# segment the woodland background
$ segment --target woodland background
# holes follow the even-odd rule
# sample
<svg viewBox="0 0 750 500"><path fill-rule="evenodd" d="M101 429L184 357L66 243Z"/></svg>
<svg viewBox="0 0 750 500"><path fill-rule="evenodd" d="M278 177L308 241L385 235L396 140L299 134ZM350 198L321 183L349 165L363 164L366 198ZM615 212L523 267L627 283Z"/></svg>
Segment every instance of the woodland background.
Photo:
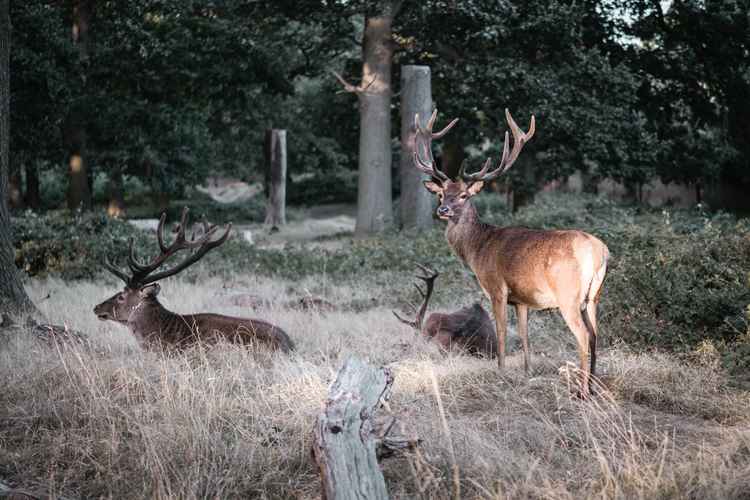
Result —
<svg viewBox="0 0 750 500"><path fill-rule="evenodd" d="M423 440L419 452L383 462L390 493L396 498L443 498L458 470L461 490L466 498L745 498L750 487L750 223L747 214L750 173L750 9L746 1L556 0L534 1L182 0L0 0L0 238L0 311L33 308L38 316L84 333L89 346L48 346L22 327L0 326L0 482L78 497L208 498L317 498L318 474L309 456L311 430L332 376L350 354L393 368L396 381L391 405ZM570 400L565 364L575 359L573 338L554 310L531 315L532 375L522 375L517 339L511 326L509 370L498 372L495 361L439 351L390 315L415 297L411 284L415 263L429 263L441 272L430 310L452 311L484 298L472 276L451 253L437 221L430 230L400 227L399 191L400 67L425 64L432 70L432 94L442 125L455 116L461 120L436 149L436 158L447 172L500 155L506 106L524 130L534 113L538 130L507 177L474 199L483 219L494 224L583 229L606 241L612 256L600 308L600 395L589 405ZM164 280L161 299L177 313L208 311L267 319L285 329L299 348L290 358L227 345L175 354L141 351L124 327L97 320L91 308L123 286L103 271L103 259L124 263L129 237L142 257L155 250L154 235L129 223L165 212L173 222L184 207L216 224L233 221L237 234L181 276ZM287 226L272 234L266 226L263 193L242 202L219 203L195 187L231 178L262 187L264 176L263 138L268 127L288 130ZM390 112L381 179L360 185L361 153L358 100L331 73L380 93ZM643 192L654 179L686 185L691 202L653 208ZM364 47L374 40L388 50L376 83L363 76ZM350 217L348 229L310 235L305 229L336 217ZM357 212L358 194L371 193L381 212ZM387 17L392 31L368 39L368 23ZM304 297L323 298L331 310L299 310ZM606 178L622 184L622 197L601 189ZM568 193L573 173L581 187Z"/></svg>

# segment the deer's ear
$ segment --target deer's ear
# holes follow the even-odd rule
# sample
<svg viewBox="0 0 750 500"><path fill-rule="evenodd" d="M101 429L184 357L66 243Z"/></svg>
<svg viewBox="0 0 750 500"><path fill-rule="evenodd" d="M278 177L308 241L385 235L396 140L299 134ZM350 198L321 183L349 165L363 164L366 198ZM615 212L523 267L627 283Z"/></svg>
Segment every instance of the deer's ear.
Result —
<svg viewBox="0 0 750 500"><path fill-rule="evenodd" d="M154 283L145 286L141 288L139 292L142 297L155 297L159 294L160 290L160 286L158 283Z"/></svg>
<svg viewBox="0 0 750 500"><path fill-rule="evenodd" d="M427 190L435 194L441 193L443 189L441 185L433 181L423 181L423 183Z"/></svg>
<svg viewBox="0 0 750 500"><path fill-rule="evenodd" d="M483 189L484 185L484 181L476 181L469 185L468 189L467 187L467 192L472 196L476 195L477 194Z"/></svg>

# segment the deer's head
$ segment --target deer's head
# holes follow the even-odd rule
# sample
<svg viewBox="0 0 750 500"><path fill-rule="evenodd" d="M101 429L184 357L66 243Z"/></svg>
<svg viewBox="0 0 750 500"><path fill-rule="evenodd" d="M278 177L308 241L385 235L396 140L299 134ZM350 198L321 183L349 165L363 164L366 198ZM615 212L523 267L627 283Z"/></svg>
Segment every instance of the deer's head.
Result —
<svg viewBox="0 0 750 500"><path fill-rule="evenodd" d="M152 283L139 288L134 289L126 287L121 291L94 307L94 312L100 320L104 321L109 320L121 323L126 324L132 313L138 309L147 299L155 300L160 290L160 286L156 283Z"/></svg>
<svg viewBox="0 0 750 500"><path fill-rule="evenodd" d="M437 109L433 112L425 128L421 127L418 114L415 118L415 128L416 132L414 154L413 158L415 167L421 171L430 175L432 179L424 182L426 189L438 196L440 203L436 213L442 220L458 220L472 197L480 193L486 183L500 176L508 170L516 160L524 145L533 135L535 131L535 119L532 114L529 130L527 133L522 132L506 108L506 117L514 139L513 149L509 152L509 136L506 130L502 159L498 166L493 168L491 158L487 159L479 172L469 174L465 172L465 163L461 166L458 179L452 180L438 168L433 157L431 145L432 140L443 136L457 123L457 119L452 120L444 129L438 132L432 132L437 116Z"/></svg>
<svg viewBox="0 0 750 500"><path fill-rule="evenodd" d="M125 273L106 260L104 264L106 268L125 283L124 289L95 307L94 312L101 321L109 320L127 324L129 319L146 304L158 302L157 296L161 288L157 281L176 274L200 260L208 251L224 243L229 237L232 224L228 225L224 233L217 239L211 240L219 227L203 223L203 234L198 238L195 233L188 240L185 236L188 209L184 208L173 242L169 246L165 242L164 227L167 215L162 213L157 230L157 239L160 250L160 254L147 264L140 263L135 255L133 238L129 244L129 254L127 264L130 270L130 274ZM168 259L181 250L195 251L191 253L180 263L166 270L155 272L166 263Z"/></svg>

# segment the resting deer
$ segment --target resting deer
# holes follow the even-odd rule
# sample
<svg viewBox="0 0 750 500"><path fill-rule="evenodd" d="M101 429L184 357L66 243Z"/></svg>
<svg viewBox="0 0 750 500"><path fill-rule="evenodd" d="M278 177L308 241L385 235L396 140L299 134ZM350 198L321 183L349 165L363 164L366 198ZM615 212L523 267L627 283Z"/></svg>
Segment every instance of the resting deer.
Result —
<svg viewBox="0 0 750 500"><path fill-rule="evenodd" d="M479 303L475 303L452 313L432 313L423 324L425 313L434 288L434 282L440 274L424 266L418 265L426 275L416 275L417 278L425 282L425 290L415 284L416 288L424 300L418 310L414 307L416 315L414 320L407 320L394 311L392 312L399 321L410 326L427 338L437 342L443 349L448 350L455 347L461 348L472 354L495 356L497 352L497 341L491 318Z"/></svg>
<svg viewBox="0 0 750 500"><path fill-rule="evenodd" d="M513 149L509 152L509 137L506 131L502 159L495 168L488 158L479 172L467 175L462 164L458 179L452 180L436 166L431 149L431 141L444 135L458 122L456 118L439 132L432 132L438 114L435 110L424 129L420 126L419 117L415 116L416 141L413 160L416 168L432 177L424 186L439 197L438 218L447 221L446 238L454 253L471 268L492 305L496 323L499 368L504 368L507 304L515 305L518 321L518 330L523 349L525 372L529 370L529 356L527 322L529 309L558 308L577 341L582 375L580 396L585 398L589 392L589 377L595 373L597 328L596 310L607 268L609 253L605 244L596 237L578 230L538 230L519 227L498 227L481 222L470 199L479 193L486 183L505 173L516 160L525 144L535 133L535 121L532 115L529 132L523 133L506 109L506 117L514 139Z"/></svg>
<svg viewBox="0 0 750 500"><path fill-rule="evenodd" d="M160 287L157 281L176 274L200 260L207 252L225 242L229 238L231 223L218 239L213 239L218 227L204 224L204 234L198 238L193 235L189 240L185 237L188 209L184 208L174 242L170 246L165 245L164 228L166 214L162 214L157 229L157 237L160 254L147 264L139 263L135 256L132 238L130 242L130 251L128 259L130 276L105 260L105 265L108 270L125 282L125 289L95 307L94 312L100 320L111 320L127 326L143 347L149 348L161 345L169 347L183 347L198 341L211 342L222 339L245 344L258 342L288 353L293 347L293 343L282 329L262 320L239 318L215 314L196 314L180 315L167 310L157 299ZM177 265L160 272L155 272L171 257L181 250L196 250Z"/></svg>

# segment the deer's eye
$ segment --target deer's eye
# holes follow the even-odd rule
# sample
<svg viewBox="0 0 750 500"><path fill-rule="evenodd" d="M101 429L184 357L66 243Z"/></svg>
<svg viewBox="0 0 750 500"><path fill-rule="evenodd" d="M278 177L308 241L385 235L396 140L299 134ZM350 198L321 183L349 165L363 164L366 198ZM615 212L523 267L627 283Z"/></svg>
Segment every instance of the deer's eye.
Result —
<svg viewBox="0 0 750 500"><path fill-rule="evenodd" d="M459 195L459 199L464 200L468 198L468 194L466 193L462 193Z"/></svg>
<svg viewBox="0 0 750 500"><path fill-rule="evenodd" d="M119 295L117 298L118 303L119 302L123 302L125 301L125 297L123 295Z"/></svg>

